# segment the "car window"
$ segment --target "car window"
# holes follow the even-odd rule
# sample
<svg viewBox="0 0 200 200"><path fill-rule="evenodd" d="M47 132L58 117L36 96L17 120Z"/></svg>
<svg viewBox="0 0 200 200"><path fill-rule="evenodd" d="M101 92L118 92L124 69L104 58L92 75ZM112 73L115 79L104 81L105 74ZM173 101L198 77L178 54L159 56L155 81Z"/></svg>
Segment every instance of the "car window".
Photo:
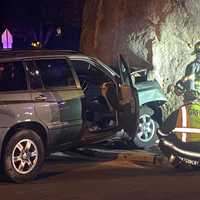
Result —
<svg viewBox="0 0 200 200"><path fill-rule="evenodd" d="M102 71L93 65L85 61L79 60L71 60L71 61L76 72L79 78L80 79L85 78L90 80L90 82L96 83L98 84L100 82L105 82L109 80L109 77Z"/></svg>
<svg viewBox="0 0 200 200"><path fill-rule="evenodd" d="M14 62L0 63L0 91L13 91L26 90L27 88L27 84L25 72L22 62L18 61L16 62Z"/></svg>
<svg viewBox="0 0 200 200"><path fill-rule="evenodd" d="M36 67L35 63L32 61L26 61L26 67L28 67L28 71L30 84L31 89L39 89L43 88L43 87L39 71L38 70Z"/></svg>
<svg viewBox="0 0 200 200"><path fill-rule="evenodd" d="M65 59L53 59L45 60L47 59L43 60L37 60L35 61L36 67L37 68L33 69L34 73L35 73L35 77L39 77L40 75L43 84L44 86L44 88L61 87L72 86L76 86L76 84L70 68L70 67Z"/></svg>

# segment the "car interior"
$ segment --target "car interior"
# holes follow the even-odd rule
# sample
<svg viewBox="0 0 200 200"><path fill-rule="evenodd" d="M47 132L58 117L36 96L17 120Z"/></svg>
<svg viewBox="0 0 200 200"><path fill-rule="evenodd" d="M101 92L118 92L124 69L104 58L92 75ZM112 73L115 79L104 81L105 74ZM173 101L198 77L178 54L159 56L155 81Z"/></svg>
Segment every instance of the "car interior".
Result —
<svg viewBox="0 0 200 200"><path fill-rule="evenodd" d="M84 61L80 61L74 60L72 62L80 82L80 84L84 92L85 96L82 100L83 110L83 118L88 128L89 132L100 132L107 131L114 128L117 124L116 111L115 107L118 101L117 102L116 88L115 84L110 77L105 74L104 72L92 65Z"/></svg>

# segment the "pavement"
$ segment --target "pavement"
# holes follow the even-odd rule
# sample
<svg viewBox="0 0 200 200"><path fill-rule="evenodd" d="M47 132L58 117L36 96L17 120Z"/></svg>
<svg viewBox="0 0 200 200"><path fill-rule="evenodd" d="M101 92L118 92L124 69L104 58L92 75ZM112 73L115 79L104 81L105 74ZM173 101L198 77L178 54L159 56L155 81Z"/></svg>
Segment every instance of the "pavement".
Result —
<svg viewBox="0 0 200 200"><path fill-rule="evenodd" d="M107 161L111 160L118 161L125 161L130 162L136 165L144 165L155 166L170 165L167 158L162 155L157 146L154 147L148 150L133 150L135 149L129 150L117 149L87 148L80 148L73 152L71 151L66 151L65 153L59 152L52 154L51 157L56 157L56 156L60 157L64 157L74 159L86 160L95 161Z"/></svg>
<svg viewBox="0 0 200 200"><path fill-rule="evenodd" d="M46 161L43 169L39 176L36 180L22 184L16 184L9 182L3 177L0 176L0 198L8 200L21 200L25 199L32 200L38 199L39 200L123 200L121 199L130 200L134 199L147 200L170 200L177 199L186 200L199 199L199 183L200 175L199 171L177 171L173 169L165 158L161 156L157 150L143 151L145 150L116 150L89 148L83 148L73 152L67 152L63 153L59 152L51 155Z"/></svg>

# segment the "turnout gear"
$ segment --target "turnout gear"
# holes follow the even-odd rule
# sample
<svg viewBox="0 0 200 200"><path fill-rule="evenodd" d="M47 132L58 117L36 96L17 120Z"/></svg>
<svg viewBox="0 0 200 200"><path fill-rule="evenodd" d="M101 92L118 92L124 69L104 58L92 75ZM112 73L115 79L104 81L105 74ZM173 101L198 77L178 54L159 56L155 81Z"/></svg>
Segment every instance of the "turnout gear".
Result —
<svg viewBox="0 0 200 200"><path fill-rule="evenodd" d="M179 96L183 95L184 97L184 102L186 103L193 102L198 100L200 96L200 90L187 90L184 86L184 82L180 80L181 81L178 81L174 87L174 91L177 96Z"/></svg>
<svg viewBox="0 0 200 200"><path fill-rule="evenodd" d="M184 142L200 142L200 134L196 134L199 133L200 133L200 103L193 103L191 104L185 105L180 108L178 112L177 122L176 124L176 128L172 130L177 136L179 138Z"/></svg>
<svg viewBox="0 0 200 200"><path fill-rule="evenodd" d="M158 131L158 136L160 140L159 145L162 152L168 157L170 162L174 165L174 163L179 166L196 166L194 167L200 166L200 103L196 102L191 103L182 106L176 111L171 114L168 119L164 122L164 126Z"/></svg>
<svg viewBox="0 0 200 200"><path fill-rule="evenodd" d="M195 91L200 93L200 59L196 59L195 61L189 64L186 68L184 81L183 81L184 83L183 84L185 88L185 91Z"/></svg>
<svg viewBox="0 0 200 200"><path fill-rule="evenodd" d="M184 94L184 101L185 105L182 106L177 110L172 113L164 123L162 128L158 130L158 136L160 140L159 145L162 152L168 157L170 162L177 167L178 166L189 166L200 167L200 41L195 45L193 53L197 56L195 60L187 66L185 72L185 76L180 80L179 80L174 88L175 93L179 96Z"/></svg>
<svg viewBox="0 0 200 200"><path fill-rule="evenodd" d="M181 96L180 89L182 93L185 93L184 97L185 101L186 102L190 102L196 99L199 99L200 91L200 41L196 43L194 49L193 54L196 54L196 58L194 61L187 65L185 72L185 74L183 78L177 82L175 88L175 93L177 90L179 95L180 94Z"/></svg>

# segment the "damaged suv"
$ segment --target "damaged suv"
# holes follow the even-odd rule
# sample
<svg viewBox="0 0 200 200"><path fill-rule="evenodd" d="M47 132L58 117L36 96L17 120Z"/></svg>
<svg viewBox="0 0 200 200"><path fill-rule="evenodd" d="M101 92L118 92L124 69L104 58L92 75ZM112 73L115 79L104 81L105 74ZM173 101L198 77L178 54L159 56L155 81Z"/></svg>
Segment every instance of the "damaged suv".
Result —
<svg viewBox="0 0 200 200"><path fill-rule="evenodd" d="M61 51L35 50L28 50L26 51L12 51L0 52L0 152L1 164L6 175L12 180L16 182L22 182L33 179L38 175L44 160L45 155L51 152L60 151L76 146L105 140L113 136L116 131L123 129L128 133L130 137L134 138L137 129L139 108L137 92L132 83L128 67L122 56L120 56L119 66L120 70L120 76L107 66L98 60L75 52Z"/></svg>

